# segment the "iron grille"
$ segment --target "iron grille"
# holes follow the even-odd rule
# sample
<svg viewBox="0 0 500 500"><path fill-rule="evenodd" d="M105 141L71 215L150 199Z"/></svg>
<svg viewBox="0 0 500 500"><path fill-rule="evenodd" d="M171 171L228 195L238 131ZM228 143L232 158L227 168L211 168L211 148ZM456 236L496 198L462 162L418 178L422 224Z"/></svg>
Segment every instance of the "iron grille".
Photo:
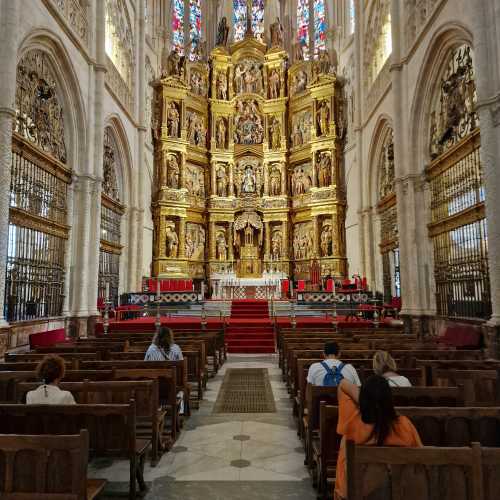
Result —
<svg viewBox="0 0 500 500"><path fill-rule="evenodd" d="M103 204L101 208L101 240L103 240L111 243L120 244L121 236L121 214L115 211L108 207Z"/></svg>
<svg viewBox="0 0 500 500"><path fill-rule="evenodd" d="M110 299L116 307L118 299L119 280L120 254L105 251L101 249L99 256L99 268L98 291L98 296L103 299L105 299L106 289L106 283L109 283L109 289Z"/></svg>
<svg viewBox="0 0 500 500"><path fill-rule="evenodd" d="M7 262L5 314L9 322L56 316L61 315L64 301L64 270L65 239L26 227L22 227L10 224Z"/></svg>

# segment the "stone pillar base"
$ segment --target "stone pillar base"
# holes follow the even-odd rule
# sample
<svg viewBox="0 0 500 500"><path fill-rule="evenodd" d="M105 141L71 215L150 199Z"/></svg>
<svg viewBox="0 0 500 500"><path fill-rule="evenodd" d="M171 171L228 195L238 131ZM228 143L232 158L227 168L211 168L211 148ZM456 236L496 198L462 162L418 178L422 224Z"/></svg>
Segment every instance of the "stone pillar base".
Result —
<svg viewBox="0 0 500 500"><path fill-rule="evenodd" d="M417 335L417 339L423 339L429 336L430 334L429 322L430 318L429 316L403 315L401 315L400 318L403 322L404 328L404 333L410 335Z"/></svg>
<svg viewBox="0 0 500 500"><path fill-rule="evenodd" d="M67 318L67 326L66 326L68 338L70 339L85 338L88 336L88 323L89 317L85 316L79 317L73 317L75 316Z"/></svg>
<svg viewBox="0 0 500 500"><path fill-rule="evenodd" d="M500 359L500 325L490 325L486 322L482 327L483 336L485 347L485 353L487 357L496 359Z"/></svg>
<svg viewBox="0 0 500 500"><path fill-rule="evenodd" d="M97 335L95 335L96 327L97 322L101 319L101 315L92 315L87 318L87 336L93 338Z"/></svg>
<svg viewBox="0 0 500 500"><path fill-rule="evenodd" d="M9 349L10 345L11 330L8 326L7 328L1 328L0 331L0 359L4 357L5 352Z"/></svg>

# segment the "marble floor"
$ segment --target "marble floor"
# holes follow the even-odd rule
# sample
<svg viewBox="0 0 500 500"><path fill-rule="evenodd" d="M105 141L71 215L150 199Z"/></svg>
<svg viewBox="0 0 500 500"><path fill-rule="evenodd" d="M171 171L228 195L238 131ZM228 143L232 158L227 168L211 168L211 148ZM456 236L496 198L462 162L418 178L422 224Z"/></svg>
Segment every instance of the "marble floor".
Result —
<svg viewBox="0 0 500 500"><path fill-rule="evenodd" d="M213 500L286 499L314 500L316 496L307 471L303 464L304 453L296 432L291 409L291 401L283 384L275 355L231 355L215 377L210 379L201 405L185 423L182 433L172 450L164 455L156 468L146 465L145 478L149 486L145 500L189 500L194 499ZM263 414L213 414L212 411L226 368L267 368L276 404L276 412ZM126 491L128 484L128 462L114 462L110 467L91 467L89 475L108 479L109 483L107 490L109 496Z"/></svg>

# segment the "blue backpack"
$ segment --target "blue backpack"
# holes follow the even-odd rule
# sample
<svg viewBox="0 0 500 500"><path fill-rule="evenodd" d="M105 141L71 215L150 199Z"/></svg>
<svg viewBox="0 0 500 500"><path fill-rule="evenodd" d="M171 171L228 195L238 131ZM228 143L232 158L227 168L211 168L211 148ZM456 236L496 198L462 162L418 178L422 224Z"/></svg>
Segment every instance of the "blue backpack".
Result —
<svg viewBox="0 0 500 500"><path fill-rule="evenodd" d="M321 363L326 372L323 381L323 386L331 386L335 387L338 386L344 377L341 373L345 365L344 363L340 363L338 366L334 366L333 369L325 362L323 360Z"/></svg>

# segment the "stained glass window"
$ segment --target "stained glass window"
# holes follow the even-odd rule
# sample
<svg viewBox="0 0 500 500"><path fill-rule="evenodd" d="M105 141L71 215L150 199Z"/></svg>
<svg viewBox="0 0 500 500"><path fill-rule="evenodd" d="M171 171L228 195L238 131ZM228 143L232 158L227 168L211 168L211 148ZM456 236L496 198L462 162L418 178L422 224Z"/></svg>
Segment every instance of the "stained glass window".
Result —
<svg viewBox="0 0 500 500"><path fill-rule="evenodd" d="M309 58L309 0L297 0L297 41L302 47L305 61Z"/></svg>
<svg viewBox="0 0 500 500"><path fill-rule="evenodd" d="M233 13L234 35L234 41L238 41L244 38L246 27L246 14L247 4L246 0L233 0ZM254 35L257 39L262 39L264 32L264 0L252 0L252 27Z"/></svg>
<svg viewBox="0 0 500 500"><path fill-rule="evenodd" d="M189 25L190 23L190 37L191 45L190 56L190 60L195 60L199 59L199 52L198 50L201 39L201 0L190 0Z"/></svg>
<svg viewBox="0 0 500 500"><path fill-rule="evenodd" d="M314 0L314 51L316 55L321 51L326 49L326 17L325 4L324 0Z"/></svg>
<svg viewBox="0 0 500 500"><path fill-rule="evenodd" d="M177 49L180 54L183 54L184 50L184 0L173 0L172 25L172 40L173 48Z"/></svg>
<svg viewBox="0 0 500 500"><path fill-rule="evenodd" d="M352 34L355 32L355 5L354 0L349 0L349 33Z"/></svg>

